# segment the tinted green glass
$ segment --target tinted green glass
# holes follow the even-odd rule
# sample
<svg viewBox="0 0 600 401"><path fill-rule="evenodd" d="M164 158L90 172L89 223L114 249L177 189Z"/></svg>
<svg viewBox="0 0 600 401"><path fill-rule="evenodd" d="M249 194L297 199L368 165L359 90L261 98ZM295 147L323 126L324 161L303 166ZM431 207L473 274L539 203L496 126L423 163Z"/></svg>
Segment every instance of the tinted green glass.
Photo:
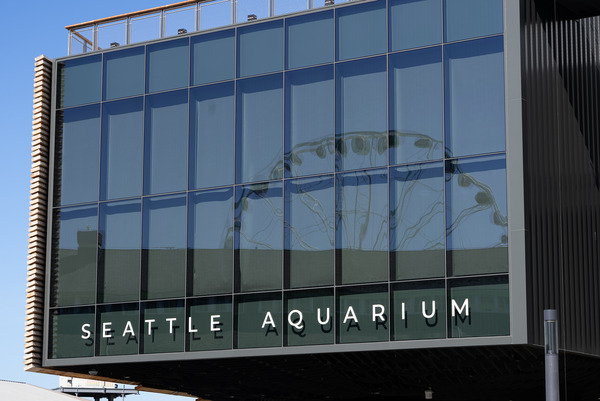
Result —
<svg viewBox="0 0 600 401"><path fill-rule="evenodd" d="M188 86L189 78L189 38L174 40L153 44L147 46L146 63L146 74L147 78L146 87L146 92L148 93L180 88Z"/></svg>
<svg viewBox="0 0 600 401"><path fill-rule="evenodd" d="M441 0L390 0L389 17L389 31L390 51L394 51L430 45L440 43L442 39L441 14L442 9Z"/></svg>
<svg viewBox="0 0 600 401"><path fill-rule="evenodd" d="M53 282L51 297L53 306L90 304L95 302L96 262L96 256L100 241L97 228L97 207L95 206L63 208L55 211L53 220L55 233L58 233L57 240L57 248L53 248L52 284Z"/></svg>
<svg viewBox="0 0 600 401"><path fill-rule="evenodd" d="M510 307L508 283L508 276L498 276L496 277L449 280L449 295L450 311L449 322L451 336L455 338L482 336L501 336L510 334Z"/></svg>
<svg viewBox="0 0 600 401"><path fill-rule="evenodd" d="M104 58L103 99L108 100L132 96L140 95L144 93L144 45L136 48L104 53Z"/></svg>
<svg viewBox="0 0 600 401"><path fill-rule="evenodd" d="M244 77L283 70L283 20L277 20L275 21L252 25L238 28L237 51L238 58L237 59L238 77Z"/></svg>
<svg viewBox="0 0 600 401"><path fill-rule="evenodd" d="M233 308L231 297L221 297L219 298L205 298L188 301L188 320L187 324L189 351L195 351L225 349L232 349L233 331L232 325L233 313Z"/></svg>
<svg viewBox="0 0 600 401"><path fill-rule="evenodd" d="M506 180L506 162L504 156L492 156L450 161L446 164L446 209L448 273L455 276L460 275L508 272L508 226Z"/></svg>
<svg viewBox="0 0 600 401"><path fill-rule="evenodd" d="M360 287L342 288L337 291L337 306L338 304L337 331L338 343L372 342L383 341L388 341L390 324L389 298L387 286L373 286L369 287Z"/></svg>
<svg viewBox="0 0 600 401"><path fill-rule="evenodd" d="M235 348L282 347L283 329L281 292L271 294L249 295L236 297L235 313L236 327L236 338Z"/></svg>
<svg viewBox="0 0 600 401"><path fill-rule="evenodd" d="M58 97L57 102L58 108L70 107L90 103L101 101L101 83L102 55L94 55L58 62Z"/></svg>
<svg viewBox="0 0 600 401"><path fill-rule="evenodd" d="M186 223L186 196L166 196L143 199L142 264L142 299L172 298L185 295Z"/></svg>
<svg viewBox="0 0 600 401"><path fill-rule="evenodd" d="M285 182L285 245L286 287L293 288L333 284L334 276L334 231L335 227L334 214L334 180L332 176L324 176Z"/></svg>
<svg viewBox="0 0 600 401"><path fill-rule="evenodd" d="M372 171L361 171L337 176L336 211L336 252L337 284L344 284L383 281L388 280L388 200L387 175L386 171L376 170Z"/></svg>
<svg viewBox="0 0 600 401"><path fill-rule="evenodd" d="M392 294L393 304L393 340L406 340L440 338L446 338L446 294L444 281L427 281L425 282L413 282L394 285Z"/></svg>
<svg viewBox="0 0 600 401"><path fill-rule="evenodd" d="M50 325L49 358L59 358L90 357L94 356L94 332L95 330L94 307L85 307L83 308L75 308L52 310L50 312Z"/></svg>
<svg viewBox="0 0 600 401"><path fill-rule="evenodd" d="M140 246L141 242L141 200L105 203L100 205L99 229L100 233L100 247L98 267L98 302L116 302L138 300L140 288L141 260Z"/></svg>
<svg viewBox="0 0 600 401"><path fill-rule="evenodd" d="M452 41L496 34L503 32L503 0L444 0L444 13L445 41Z"/></svg>
<svg viewBox="0 0 600 401"><path fill-rule="evenodd" d="M227 30L204 35L193 36L191 40L192 52L192 84L196 85L227 80L235 78L235 30Z"/></svg>
<svg viewBox="0 0 600 401"><path fill-rule="evenodd" d="M445 273L444 196L443 163L433 163L394 168L390 170L390 257L393 275L393 279L398 280L415 278L444 277Z"/></svg>
<svg viewBox="0 0 600 401"><path fill-rule="evenodd" d="M326 344L333 344L335 339L334 334L334 297L332 288L326 290L287 292L285 303L285 345L292 346Z"/></svg>
<svg viewBox="0 0 600 401"><path fill-rule="evenodd" d="M118 305L99 306L98 312L97 349L97 355L103 356L108 355L132 355L138 353L139 339L139 312L137 304L122 304Z"/></svg>
<svg viewBox="0 0 600 401"><path fill-rule="evenodd" d="M286 45L287 68L296 68L325 63L333 61L334 53L334 28L333 11L320 12L286 19L286 35L287 47Z"/></svg>
<svg viewBox="0 0 600 401"><path fill-rule="evenodd" d="M235 211L235 248L236 288L240 291L256 291L282 288L282 268L283 202L282 194L283 190L281 182L258 184L236 188Z"/></svg>
<svg viewBox="0 0 600 401"><path fill-rule="evenodd" d="M185 330L185 310L183 305L183 301L162 301L160 302L151 302L142 304L142 315L141 342L140 353L146 353L175 352L184 352Z"/></svg>
<svg viewBox="0 0 600 401"><path fill-rule="evenodd" d="M340 8L336 10L337 50L337 60L344 60L387 52L386 12L386 1L376 1L365 4L351 7Z"/></svg>
<svg viewBox="0 0 600 401"><path fill-rule="evenodd" d="M227 293L232 292L233 268L233 244L234 240L233 223L233 188L223 189L190 193L189 198L188 229L188 263L191 269L191 277L188 275L188 282L191 282L191 294L196 295Z"/></svg>

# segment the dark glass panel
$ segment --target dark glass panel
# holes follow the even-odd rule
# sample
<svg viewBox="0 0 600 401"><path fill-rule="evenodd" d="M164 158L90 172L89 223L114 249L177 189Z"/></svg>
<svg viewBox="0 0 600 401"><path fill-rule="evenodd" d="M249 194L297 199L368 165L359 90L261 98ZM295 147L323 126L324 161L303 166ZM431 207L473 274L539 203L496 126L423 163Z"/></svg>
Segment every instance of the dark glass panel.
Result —
<svg viewBox="0 0 600 401"><path fill-rule="evenodd" d="M304 291L286 292L285 303L285 345L290 346L332 344L334 343L334 296L333 289L328 289L324 290Z"/></svg>
<svg viewBox="0 0 600 401"><path fill-rule="evenodd" d="M101 238L98 234L97 225L97 205L92 206L64 208L55 210L54 217L54 240L53 259L51 287L51 305L56 306L77 305L94 303L96 299L96 258Z"/></svg>
<svg viewBox="0 0 600 401"><path fill-rule="evenodd" d="M386 57L380 57L336 64L336 113L337 167L338 171L380 166L385 165L387 161L388 138L387 131L387 99Z"/></svg>
<svg viewBox="0 0 600 401"><path fill-rule="evenodd" d="M49 358L65 358L88 357L94 356L94 335L95 329L94 306L88 307L50 310L49 350Z"/></svg>
<svg viewBox="0 0 600 401"><path fill-rule="evenodd" d="M283 19L270 22L255 24L238 28L237 51L238 58L237 59L238 77L244 77L283 70Z"/></svg>
<svg viewBox="0 0 600 401"><path fill-rule="evenodd" d="M273 75L237 81L236 152L236 182L241 183L282 178L283 174L282 160L283 140L283 87L282 73Z"/></svg>
<svg viewBox="0 0 600 401"><path fill-rule="evenodd" d="M389 295L387 290L387 286L371 286L367 287L359 287L341 288L337 290L337 343L345 343L389 341L390 316L389 303Z"/></svg>
<svg viewBox="0 0 600 401"><path fill-rule="evenodd" d="M257 291L282 288L282 253L283 221L283 203L282 194L283 190L281 182L258 184L236 188L235 217L236 289L240 291Z"/></svg>
<svg viewBox="0 0 600 401"><path fill-rule="evenodd" d="M449 45L444 47L445 67L445 117L446 151L450 157L456 157L501 151L505 151L505 107L503 37L493 37Z"/></svg>
<svg viewBox="0 0 600 401"><path fill-rule="evenodd" d="M146 90L148 93L180 88L188 86L189 78L189 38L174 40L147 45L146 66L147 75Z"/></svg>
<svg viewBox="0 0 600 401"><path fill-rule="evenodd" d="M55 146L55 206L97 201L98 197L100 130L100 105L93 105L79 108L66 110L57 112L57 118Z"/></svg>
<svg viewBox="0 0 600 401"><path fill-rule="evenodd" d="M189 351L196 351L226 349L231 349L233 345L233 330L232 326L233 316L233 307L231 297L205 298L188 300L188 335Z"/></svg>
<svg viewBox="0 0 600 401"><path fill-rule="evenodd" d="M443 88L442 47L431 48L394 54L389 56L389 116L390 142L392 148L390 154L390 163L395 164L438 159L443 158Z"/></svg>
<svg viewBox="0 0 600 401"><path fill-rule="evenodd" d="M144 194L153 194L185 190L187 186L187 177L188 125L188 90L165 93L146 97L145 122L144 188Z"/></svg>
<svg viewBox="0 0 600 401"><path fill-rule="evenodd" d="M118 304L118 305L98 306L97 355L101 356L116 355L134 355L138 353L139 341L139 312L137 304Z"/></svg>
<svg viewBox="0 0 600 401"><path fill-rule="evenodd" d="M233 188L223 189L190 193L189 198L188 231L188 264L191 275L188 279L191 286L190 294L195 295L226 293L232 292L233 262Z"/></svg>
<svg viewBox="0 0 600 401"><path fill-rule="evenodd" d="M109 100L132 96L140 95L144 93L144 45L136 48L104 53L104 57L103 100Z"/></svg>
<svg viewBox="0 0 600 401"><path fill-rule="evenodd" d="M184 352L185 330L185 316L184 301L170 301L150 302L142 304L142 313L141 342L140 353Z"/></svg>
<svg viewBox="0 0 600 401"><path fill-rule="evenodd" d="M287 68L296 68L325 63L333 61L334 53L334 30L333 11L326 11L286 19L286 29L287 51L286 56Z"/></svg>
<svg viewBox="0 0 600 401"><path fill-rule="evenodd" d="M336 250L337 284L345 284L382 281L388 280L388 201L387 174L385 170L361 171L337 176L336 207Z"/></svg>
<svg viewBox="0 0 600 401"><path fill-rule="evenodd" d="M139 300L141 255L140 249L141 241L141 200L119 202L105 203L100 205L99 230L100 234L100 249L98 267L98 302L116 302Z"/></svg>
<svg viewBox="0 0 600 401"><path fill-rule="evenodd" d="M334 281L334 209L334 180L332 176L324 176L291 181L287 181L285 185L285 248L286 288L293 288L326 285L331 285Z"/></svg>
<svg viewBox="0 0 600 401"><path fill-rule="evenodd" d="M142 194L142 167L143 145L143 97L131 99L104 103L103 108L100 190L100 196L101 200L138 196Z"/></svg>
<svg viewBox="0 0 600 401"><path fill-rule="evenodd" d="M190 89L190 158L189 185L191 189L226 185L234 183L234 125L235 119L234 82L218 84Z"/></svg>
<svg viewBox="0 0 600 401"><path fill-rule="evenodd" d="M282 347L283 328L281 292L270 294L262 294L237 296L235 300L235 333L236 331L235 348L242 348Z"/></svg>
<svg viewBox="0 0 600 401"><path fill-rule="evenodd" d="M287 176L299 176L333 171L334 163L334 88L333 65L294 71L285 74L285 168Z"/></svg>
<svg viewBox="0 0 600 401"><path fill-rule="evenodd" d="M503 32L503 0L444 0L444 14L445 40L447 42L501 33Z"/></svg>
<svg viewBox="0 0 600 401"><path fill-rule="evenodd" d="M387 52L386 11L386 1L374 1L365 4L336 9L337 49L337 60L343 60L383 53Z"/></svg>
<svg viewBox="0 0 600 401"><path fill-rule="evenodd" d="M143 203L142 278L142 299L172 298L185 295L186 223L186 196L166 196L150 198L145 198Z"/></svg>
<svg viewBox="0 0 600 401"><path fill-rule="evenodd" d="M227 30L204 35L198 35L191 38L192 48L192 84L196 85L227 80L235 78L235 30Z"/></svg>
<svg viewBox="0 0 600 401"><path fill-rule="evenodd" d="M502 272L508 271L508 230L506 172L506 162L504 156L483 157L461 160L448 161L446 169L446 208L448 273L455 276L462 275Z"/></svg>
<svg viewBox="0 0 600 401"><path fill-rule="evenodd" d="M70 107L90 103L101 101L101 81L102 55L96 55L84 57L58 62L58 89L57 93L58 97L57 102L58 108Z"/></svg>
<svg viewBox="0 0 600 401"><path fill-rule="evenodd" d="M397 280L417 278L438 277L445 277L445 264L444 183L442 162L433 164L415 165L391 169L390 186L390 254L393 279Z"/></svg>
<svg viewBox="0 0 600 401"><path fill-rule="evenodd" d="M393 304L393 327L392 340L405 340L446 338L446 294L444 281L426 281L424 282L411 282L394 285L392 294Z"/></svg>
<svg viewBox="0 0 600 401"><path fill-rule="evenodd" d="M508 276L499 276L495 277L448 280L449 305L450 313L449 317L450 333L453 338L469 337L496 336L510 335L510 304L508 282Z"/></svg>
<svg viewBox="0 0 600 401"><path fill-rule="evenodd" d="M390 0L389 19L389 31L390 51L394 51L430 45L440 43L442 39L441 12L442 9L441 0Z"/></svg>

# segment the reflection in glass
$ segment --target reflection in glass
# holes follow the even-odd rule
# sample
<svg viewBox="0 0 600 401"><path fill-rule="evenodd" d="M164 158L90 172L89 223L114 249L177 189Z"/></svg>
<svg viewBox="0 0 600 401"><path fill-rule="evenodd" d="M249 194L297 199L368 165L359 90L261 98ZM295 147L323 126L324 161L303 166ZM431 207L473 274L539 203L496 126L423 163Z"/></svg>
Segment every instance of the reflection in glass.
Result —
<svg viewBox="0 0 600 401"><path fill-rule="evenodd" d="M130 49L104 53L104 60L103 99L110 100L125 97L140 95L144 93L144 47L140 46Z"/></svg>
<svg viewBox="0 0 600 401"><path fill-rule="evenodd" d="M334 344L334 318L335 320L334 296L332 288L324 290L287 292L285 299L285 346L291 346L329 344Z"/></svg>
<svg viewBox="0 0 600 401"><path fill-rule="evenodd" d="M337 292L337 303L338 307L337 316L337 343L344 343L389 341L390 316L389 303L389 296L386 284L380 286L340 288Z"/></svg>
<svg viewBox="0 0 600 401"><path fill-rule="evenodd" d="M210 187L233 184L234 180L234 82L192 88L190 92L190 155L189 188L193 189L197 188Z"/></svg>
<svg viewBox="0 0 600 401"><path fill-rule="evenodd" d="M97 339L97 355L101 356L116 355L132 355L138 353L139 341L139 312L137 304L121 304L115 305L98 306L98 326Z"/></svg>
<svg viewBox="0 0 600 401"><path fill-rule="evenodd" d="M445 41L447 42L501 33L503 32L503 0L453 0L451 1L444 1L444 13Z"/></svg>
<svg viewBox="0 0 600 401"><path fill-rule="evenodd" d="M383 281L388 279L388 200L387 173L383 170L361 171L337 176L336 207L336 255L337 283L342 284Z"/></svg>
<svg viewBox="0 0 600 401"><path fill-rule="evenodd" d="M393 340L403 340L441 338L446 338L446 293L444 281L426 281L424 282L411 282L394 285L392 290L393 308Z"/></svg>
<svg viewBox="0 0 600 401"><path fill-rule="evenodd" d="M132 201L114 202L100 204L99 230L102 240L99 254L98 269L98 302L113 302L139 300L140 270L141 255L140 250L141 226L141 203L138 199Z"/></svg>
<svg viewBox="0 0 600 401"><path fill-rule="evenodd" d="M243 292L273 289L282 289L282 265L283 203L282 194L283 190L281 182L258 184L236 188L235 213L236 289Z"/></svg>
<svg viewBox="0 0 600 401"><path fill-rule="evenodd" d="M383 53L387 51L386 14L386 2L382 1L377 1L351 7L339 8L336 11L337 45L337 60L343 60Z"/></svg>
<svg viewBox="0 0 600 401"><path fill-rule="evenodd" d="M389 57L390 71L389 75L390 141L392 148L390 155L390 163L394 164L439 159L443 158L443 90L442 51L441 47L425 49L394 54Z"/></svg>
<svg viewBox="0 0 600 401"><path fill-rule="evenodd" d="M149 198L145 198L143 204L142 262L142 299L172 298L185 295L185 280L186 220L186 200L185 196L165 196Z"/></svg>
<svg viewBox="0 0 600 401"><path fill-rule="evenodd" d="M101 165L100 200L139 196L142 192L142 167L143 145L143 97L113 102L103 103Z"/></svg>
<svg viewBox="0 0 600 401"><path fill-rule="evenodd" d="M283 20L277 20L275 21L238 28L237 55L238 77L245 77L258 74L279 71L283 69ZM238 19L241 11L240 6L248 1L238 3ZM261 0L266 3L266 0Z"/></svg>
<svg viewBox="0 0 600 401"><path fill-rule="evenodd" d="M332 171L334 166L334 92L333 65L294 71L286 74L285 91L286 96L285 103L285 132L286 136L285 151L285 164L286 174L290 176L298 176Z"/></svg>
<svg viewBox="0 0 600 401"><path fill-rule="evenodd" d="M142 314L143 326L140 331L141 342L140 353L177 352L184 352L185 330L185 313L183 301L161 301L159 302L150 302L142 304Z"/></svg>
<svg viewBox="0 0 600 401"><path fill-rule="evenodd" d="M446 151L449 157L454 157L501 151L505 151L505 108L503 38L500 36L448 45L444 47L445 67L445 107Z"/></svg>
<svg viewBox="0 0 600 401"><path fill-rule="evenodd" d="M337 170L348 170L386 165L387 160L388 137L387 132L387 119L386 88L387 84L386 71L386 57L381 57L336 64L336 112Z"/></svg>
<svg viewBox="0 0 600 401"><path fill-rule="evenodd" d="M283 126L283 90L282 73L267 76L237 81L236 154L236 182L241 183L282 178L283 174L282 160L283 140L282 130Z"/></svg>
<svg viewBox="0 0 600 401"><path fill-rule="evenodd" d="M98 235L97 224L97 206L93 206L65 208L55 210L54 217L54 243L58 247L53 249L53 260L51 286L51 305L56 306L89 304L95 302L96 253L102 242L102 236Z"/></svg>
<svg viewBox="0 0 600 401"><path fill-rule="evenodd" d="M180 88L188 86L189 78L189 38L174 40L152 44L147 46L146 72L147 76L146 89L148 93Z"/></svg>
<svg viewBox="0 0 600 401"><path fill-rule="evenodd" d="M283 332L281 292L270 294L262 294L238 296L235 301L235 329L236 335L235 344L235 348L281 347L282 343Z"/></svg>
<svg viewBox="0 0 600 401"><path fill-rule="evenodd" d="M325 176L285 182L285 249L286 287L293 288L333 284L334 270L334 181L332 176Z"/></svg>
<svg viewBox="0 0 600 401"><path fill-rule="evenodd" d="M441 0L390 0L389 19L389 31L390 51L402 50L430 45L440 43L442 39L441 22Z"/></svg>
<svg viewBox="0 0 600 401"><path fill-rule="evenodd" d="M327 11L308 15L303 15L286 19L286 44L287 68L296 68L325 63L333 61L334 51L334 30L333 11ZM283 0L283 2L287 3L287 0Z"/></svg>
<svg viewBox="0 0 600 401"><path fill-rule="evenodd" d="M188 315L190 320L188 323L188 351L195 351L212 350L223 349L231 349L233 345L233 330L232 326L233 316L233 309L231 297L212 297L210 298L191 299L187 301Z"/></svg>
<svg viewBox="0 0 600 401"><path fill-rule="evenodd" d="M449 274L456 275L508 272L508 230L506 176L506 164L504 156L494 156L468 159L448 161L446 169L446 189L447 251Z"/></svg>
<svg viewBox="0 0 600 401"><path fill-rule="evenodd" d="M390 258L392 267L393 279L398 280L415 278L438 277L445 277L445 258L444 251L445 247L444 228L444 192L443 169L441 162L424 165L416 165L391 169L390 186Z"/></svg>
<svg viewBox="0 0 600 401"><path fill-rule="evenodd" d="M49 350L49 358L63 358L90 357L94 356L94 334L95 330L94 313L94 306L89 307L69 308L50 310Z"/></svg>
<svg viewBox="0 0 600 401"><path fill-rule="evenodd" d="M192 295L227 293L232 291L233 259L233 188L190 193L189 198L188 233L188 264L191 274L188 280Z"/></svg>
<svg viewBox="0 0 600 401"><path fill-rule="evenodd" d="M101 98L101 55L94 55L58 62L58 83L57 100L58 108L70 107L95 102L99 102Z"/></svg>
<svg viewBox="0 0 600 401"><path fill-rule="evenodd" d="M208 34L195 36L191 38L192 48L192 84L195 85L226 80L235 78L235 30L227 30Z"/></svg>

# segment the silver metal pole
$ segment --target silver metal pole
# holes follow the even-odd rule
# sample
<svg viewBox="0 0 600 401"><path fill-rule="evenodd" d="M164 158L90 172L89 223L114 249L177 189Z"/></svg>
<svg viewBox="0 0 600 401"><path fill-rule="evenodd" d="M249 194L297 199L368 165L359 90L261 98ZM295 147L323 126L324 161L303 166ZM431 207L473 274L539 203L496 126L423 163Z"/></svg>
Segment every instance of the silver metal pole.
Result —
<svg viewBox="0 0 600 401"><path fill-rule="evenodd" d="M559 401L560 397L559 382L559 353L558 330L557 312L554 308L549 310L544 310L544 339L545 359L546 401Z"/></svg>

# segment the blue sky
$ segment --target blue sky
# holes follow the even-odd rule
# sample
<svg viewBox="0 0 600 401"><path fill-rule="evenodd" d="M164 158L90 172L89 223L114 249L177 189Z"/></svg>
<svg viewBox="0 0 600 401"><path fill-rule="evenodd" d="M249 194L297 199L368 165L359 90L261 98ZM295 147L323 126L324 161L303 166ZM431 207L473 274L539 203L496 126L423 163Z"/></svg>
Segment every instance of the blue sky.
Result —
<svg viewBox="0 0 600 401"><path fill-rule="evenodd" d="M3 307L0 313L0 379L25 382L47 388L58 388L58 376L23 372L23 360L28 227L29 188L34 59L41 54L54 58L67 55L67 31L63 28L67 25L163 5L175 2L167 0L105 0L101 1L79 0L33 0L7 2L3 6L3 20L0 26L0 46L3 50L0 72L1 93L0 100L0 134L2 141L0 148L0 209L2 213L0 220L0 243L2 278L0 282L0 295ZM139 396L131 396L130 401L174 400L193 400L188 398L144 393Z"/></svg>

